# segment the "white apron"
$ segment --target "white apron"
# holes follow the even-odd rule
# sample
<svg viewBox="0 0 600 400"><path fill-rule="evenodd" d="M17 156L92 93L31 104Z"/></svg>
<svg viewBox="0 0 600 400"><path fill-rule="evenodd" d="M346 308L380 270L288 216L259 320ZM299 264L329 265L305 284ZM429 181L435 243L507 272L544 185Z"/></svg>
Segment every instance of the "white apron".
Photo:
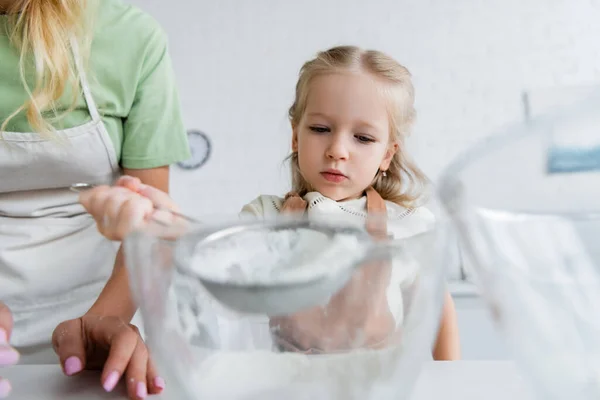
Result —
<svg viewBox="0 0 600 400"><path fill-rule="evenodd" d="M64 141L53 139L47 140L34 133L0 132L0 299L13 311L14 329L11 342L21 353L21 363L51 363L59 362L51 347L51 335L56 326L62 321L78 317L85 313L97 298L111 273L119 243L109 241L100 235L93 220L78 203L78 196L67 189L75 182L110 183L118 176L120 171L115 151L91 94L87 80L79 62L79 53L73 41L73 50L85 99L92 121L81 126L57 132Z"/></svg>

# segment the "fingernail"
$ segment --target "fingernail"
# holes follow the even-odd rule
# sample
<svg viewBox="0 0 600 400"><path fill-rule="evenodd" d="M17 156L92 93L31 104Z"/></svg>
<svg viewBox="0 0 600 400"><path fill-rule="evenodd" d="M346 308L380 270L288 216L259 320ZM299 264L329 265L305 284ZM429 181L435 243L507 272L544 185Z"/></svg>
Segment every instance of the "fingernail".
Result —
<svg viewBox="0 0 600 400"><path fill-rule="evenodd" d="M147 389L146 384L142 383L143 382L138 382L136 386L136 396L141 399L143 399L147 397Z"/></svg>
<svg viewBox="0 0 600 400"><path fill-rule="evenodd" d="M10 393L12 389L11 385L9 381L5 379L0 379L0 398L6 398Z"/></svg>
<svg viewBox="0 0 600 400"><path fill-rule="evenodd" d="M6 330L2 328L0 328L0 344L8 344L8 336Z"/></svg>
<svg viewBox="0 0 600 400"><path fill-rule="evenodd" d="M165 382L163 378L159 377L155 377L153 383L155 387L161 390L163 390L165 387Z"/></svg>
<svg viewBox="0 0 600 400"><path fill-rule="evenodd" d="M82 364L79 358L78 358L74 356L68 358L65 362L64 366L65 372L68 376L70 376L79 372L82 370Z"/></svg>
<svg viewBox="0 0 600 400"><path fill-rule="evenodd" d="M104 390L108 392L109 392L113 390L117 383L119 378L119 373L116 371L112 371L106 379L103 385Z"/></svg>
<svg viewBox="0 0 600 400"><path fill-rule="evenodd" d="M6 345L0 345L0 366L4 366L13 365L17 363L19 359L19 353L15 350L12 348Z"/></svg>

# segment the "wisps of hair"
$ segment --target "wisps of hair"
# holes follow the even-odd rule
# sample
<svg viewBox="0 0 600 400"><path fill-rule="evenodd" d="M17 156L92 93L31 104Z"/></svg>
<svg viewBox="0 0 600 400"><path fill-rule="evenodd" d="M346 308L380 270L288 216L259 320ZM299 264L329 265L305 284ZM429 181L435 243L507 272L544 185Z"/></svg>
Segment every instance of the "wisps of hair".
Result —
<svg viewBox="0 0 600 400"><path fill-rule="evenodd" d="M55 131L51 122L59 120L73 109L80 93L79 78L71 46L71 40L75 40L78 44L82 65L86 65L91 41L91 29L86 20L88 0L16 0L7 12L11 15L10 34L11 41L20 53L20 74L21 80L29 96L26 102L3 121L0 130L5 130L10 120L20 113L24 111L29 123L35 131L47 138L53 137ZM69 108L60 114L58 101L64 94L69 85L71 86L72 100ZM32 89L25 78L32 69L35 73L35 85Z"/></svg>

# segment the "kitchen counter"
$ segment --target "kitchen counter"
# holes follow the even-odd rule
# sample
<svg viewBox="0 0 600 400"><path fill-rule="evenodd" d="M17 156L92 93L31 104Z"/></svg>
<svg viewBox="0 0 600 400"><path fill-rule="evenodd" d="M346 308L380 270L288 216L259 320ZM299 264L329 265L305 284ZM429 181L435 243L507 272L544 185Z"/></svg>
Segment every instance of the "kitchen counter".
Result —
<svg viewBox="0 0 600 400"><path fill-rule="evenodd" d="M455 400L503 400L507 399L518 400L534 400L532 392L520 375L512 361L460 361L456 362L431 362L426 365L410 400L430 400L434 399ZM1 369L0 373L11 380L13 391L8 400L67 400L84 399L88 400L111 399L126 399L123 385L119 387L113 393L105 393L100 386L99 372L86 372L76 377L65 377L58 365L23 365ZM160 400L168 399L168 383L164 395L148 397L151 399Z"/></svg>

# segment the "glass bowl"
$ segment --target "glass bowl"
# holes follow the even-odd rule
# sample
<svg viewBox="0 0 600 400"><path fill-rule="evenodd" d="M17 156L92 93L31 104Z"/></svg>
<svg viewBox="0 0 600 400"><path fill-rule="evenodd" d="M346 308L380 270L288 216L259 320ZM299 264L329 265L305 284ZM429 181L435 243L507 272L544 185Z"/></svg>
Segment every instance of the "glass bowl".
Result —
<svg viewBox="0 0 600 400"><path fill-rule="evenodd" d="M180 400L358 399L362 400L407 399L425 361L430 360L440 318L446 268L451 262L448 230L433 219L407 236L404 217L388 222L388 236L371 240L358 233L365 228L343 221L326 221L330 225L356 233L356 241L319 267L337 279L327 295L302 294L305 301L298 310L279 308L277 313L267 315L238 302L226 304L217 299L214 284L224 284L222 271L250 260L258 273L262 265L254 258L264 243L251 240L233 249L227 246L212 248L221 258L211 258L201 251L204 241L219 232L269 225L272 229L295 220L304 222L301 216L258 221L211 217L197 224L174 216L153 220L125 240L126 259L130 274L130 283L143 320L146 340L158 369L169 384L165 396ZM283 265L299 256L308 261L297 268L308 268L325 259L321 248L313 242L303 249L293 247L302 241L291 241L289 245L290 257L283 255L278 262ZM247 292L265 290L265 281L249 281L249 275L239 278L230 270L233 284L242 282ZM340 260L352 260L352 268L339 268ZM406 218L416 217L407 211Z"/></svg>
<svg viewBox="0 0 600 400"><path fill-rule="evenodd" d="M568 399L588 400L600 398L600 267L600 111L600 94L597 90L581 101L567 104L535 119L510 126L471 149L451 165L440 179L439 196L458 233L465 257L474 278L487 302L496 326L512 349L514 357L537 391L541 400Z"/></svg>

